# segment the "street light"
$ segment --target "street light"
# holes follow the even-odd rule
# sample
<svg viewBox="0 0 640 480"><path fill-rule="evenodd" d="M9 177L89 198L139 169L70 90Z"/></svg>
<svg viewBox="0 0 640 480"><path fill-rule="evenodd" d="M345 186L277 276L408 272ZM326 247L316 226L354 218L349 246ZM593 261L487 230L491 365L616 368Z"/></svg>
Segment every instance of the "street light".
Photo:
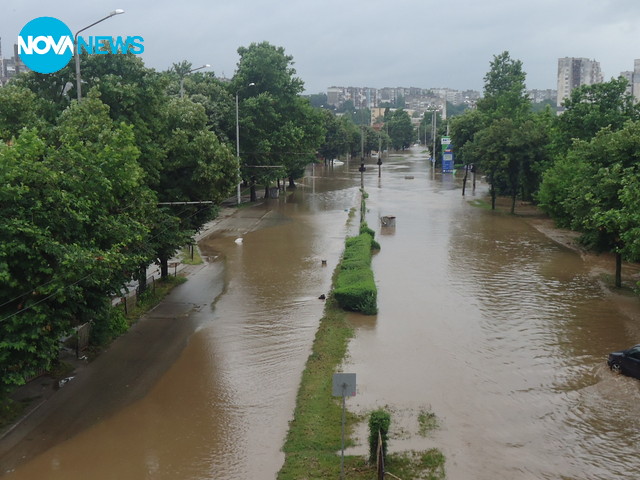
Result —
<svg viewBox="0 0 640 480"><path fill-rule="evenodd" d="M101 22L110 18L116 15L125 13L123 9L116 9L110 13L110 14L86 27L83 28L76 33L74 37L75 63L76 74L77 90L77 97L78 101L81 101L81 86L80 65L80 61L78 43L78 35L82 32Z"/></svg>
<svg viewBox="0 0 640 480"><path fill-rule="evenodd" d="M240 166L240 148L239 125L239 89L235 94L236 114L236 141L237 153L238 169L239 177L237 187L237 205L241 205L241 189ZM248 87L255 86L255 83L252 82L247 85Z"/></svg>
<svg viewBox="0 0 640 480"><path fill-rule="evenodd" d="M184 77L189 74L195 71L205 68L208 68L212 65L206 64L205 65L189 70L186 72L181 76L180 85L180 98L184 98Z"/></svg>

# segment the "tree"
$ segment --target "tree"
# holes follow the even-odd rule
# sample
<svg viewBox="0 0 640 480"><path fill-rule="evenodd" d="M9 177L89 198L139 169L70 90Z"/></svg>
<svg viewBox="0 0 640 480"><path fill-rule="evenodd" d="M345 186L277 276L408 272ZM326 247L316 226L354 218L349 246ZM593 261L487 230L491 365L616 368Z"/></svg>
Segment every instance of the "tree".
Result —
<svg viewBox="0 0 640 480"><path fill-rule="evenodd" d="M168 277L168 262L178 248L188 242L198 228L215 216L215 207L231 194L238 182L238 164L235 156L225 144L221 143L215 134L207 128L207 115L203 106L185 98L171 100L167 106L167 127L163 136L165 157L157 191L158 198L161 203L170 202L195 202L199 201L212 202L194 206L175 206L171 208L163 207L155 214L156 222L150 234L156 255L160 262L162 278Z"/></svg>
<svg viewBox="0 0 640 480"><path fill-rule="evenodd" d="M588 246L601 251L610 250L616 254L616 285L621 285L621 261L624 255L629 259L638 259L637 239L633 235L639 231L637 201L633 196L637 192L638 166L640 162L640 122L629 122L621 130L613 131L608 128L600 130L591 141L576 140L566 157L562 157L545 173L539 196L541 207L561 225L569 227L582 233L581 241Z"/></svg>
<svg viewBox="0 0 640 480"><path fill-rule="evenodd" d="M522 69L522 63L511 59L508 52L503 52L491 61L491 68L485 77L484 97L478 102L477 112L470 112L460 117L452 123L453 135L456 142L455 147L465 163L476 163L487 175L494 209L497 195L509 195L511 199L511 213L515 212L516 198L532 199L538 188L541 172L541 165L548 164L548 113L532 117L529 99L526 94L525 75Z"/></svg>
<svg viewBox="0 0 640 480"><path fill-rule="evenodd" d="M397 150L404 150L410 146L414 139L414 130L411 121L411 119L406 111L402 110L397 110L392 113L388 123L389 123L389 136L391 140L392 147Z"/></svg>
<svg viewBox="0 0 640 480"><path fill-rule="evenodd" d="M334 159L347 152L348 148L348 134L345 126L330 110L322 110L321 113L325 133L324 140L319 149L319 153L326 162Z"/></svg>
<svg viewBox="0 0 640 480"><path fill-rule="evenodd" d="M627 93L627 80L621 77L604 83L582 86L573 90L570 97L563 102L565 110L557 119L557 132L556 141L558 153L563 154L568 151L574 139L591 140L602 128L609 127L613 131L621 129L627 121L640 119L640 105L634 104L633 96Z"/></svg>
<svg viewBox="0 0 640 480"><path fill-rule="evenodd" d="M34 93L25 87L20 86L16 84L10 84L0 89L0 139L6 142L10 141L13 137L17 137L23 128L28 127L41 132L46 129L50 129L51 125L46 118L48 113L53 107L47 100L40 98Z"/></svg>
<svg viewBox="0 0 640 480"><path fill-rule="evenodd" d="M144 220L153 204L153 195L143 182L144 172L136 162L139 152L135 145L132 127L113 122L109 117L107 108L93 92L80 104L74 103L61 115L50 145L33 129L24 129L10 146L0 144L0 214L4 220L0 225L0 316L0 366L4 391L40 370L48 368L57 359L60 337L68 333L72 326L92 320L99 327L109 322L109 296L118 292L146 252L143 243L147 230Z"/></svg>
<svg viewBox="0 0 640 480"><path fill-rule="evenodd" d="M322 141L323 132L319 115L309 104L307 100L299 98L303 88L303 82L295 76L295 70L292 66L292 57L287 55L282 47L276 47L266 42L238 48L240 58L237 70L230 87L231 91L236 92L241 100L240 115L241 158L246 162L242 169L242 176L250 180L252 201L256 201L255 186L256 182L263 182L267 185L276 178L283 176L289 177L291 183L315 154Z"/></svg>
<svg viewBox="0 0 640 480"><path fill-rule="evenodd" d="M135 125L134 134L140 153L138 161L145 171L148 184L152 186L157 185L164 155L157 132L162 131L165 121L167 97L166 90L169 79L151 69L145 67L140 57L131 53L123 54L106 53L98 55L81 54L83 91L87 92L94 88L98 90L102 102L110 107L109 114L112 119L118 122L123 121L131 125ZM24 86L46 101L48 105L52 106L45 119L54 124L57 117L68 107L75 96L75 86L66 91L65 85L70 84L75 85L75 70L72 62L57 72L45 76L32 72L22 75L16 83Z"/></svg>
<svg viewBox="0 0 640 480"><path fill-rule="evenodd" d="M490 69L483 79L485 83L483 97L477 103L478 110L487 115L492 119L511 118L515 120L527 115L530 111L530 101L526 93L525 79L526 75L522 68L522 62L518 60L512 60L509 53L505 51L498 55L494 55L493 60L490 64Z"/></svg>
<svg viewBox="0 0 640 480"><path fill-rule="evenodd" d="M470 110L463 114L452 119L449 124L450 128L450 134L452 141L454 151L457 161L466 165L470 164L477 160L474 155L467 153L472 147L472 143L476 134L484 128L486 119L485 115L477 110Z"/></svg>

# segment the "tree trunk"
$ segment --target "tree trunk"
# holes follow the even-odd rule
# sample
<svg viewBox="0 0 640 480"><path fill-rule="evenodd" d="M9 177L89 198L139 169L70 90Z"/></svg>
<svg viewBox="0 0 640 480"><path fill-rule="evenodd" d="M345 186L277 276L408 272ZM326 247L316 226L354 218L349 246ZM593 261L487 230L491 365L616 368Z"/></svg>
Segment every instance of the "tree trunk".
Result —
<svg viewBox="0 0 640 480"><path fill-rule="evenodd" d="M163 255L159 257L160 263L160 265L161 279L165 279L168 278L169 272L168 261L169 259L165 256Z"/></svg>
<svg viewBox="0 0 640 480"><path fill-rule="evenodd" d="M516 195L512 195L511 211L510 212L511 214L515 214L515 210L516 200L517 196Z"/></svg>
<svg viewBox="0 0 640 480"><path fill-rule="evenodd" d="M257 196L255 183L255 179L253 178L251 178L250 193L250 201L252 202L256 202L257 200Z"/></svg>
<svg viewBox="0 0 640 480"><path fill-rule="evenodd" d="M622 267L622 256L620 252L616 252L615 255L616 264L615 273L615 285L618 289L622 287L622 277L621 273Z"/></svg>
<svg viewBox="0 0 640 480"><path fill-rule="evenodd" d="M147 288L147 278L146 276L147 266L146 264L144 265L140 265L138 271L138 285L137 292L138 296L139 296L145 293Z"/></svg>
<svg viewBox="0 0 640 480"><path fill-rule="evenodd" d="M292 175L288 177L289 183L289 188L296 188L295 180Z"/></svg>
<svg viewBox="0 0 640 480"><path fill-rule="evenodd" d="M496 204L496 191L493 186L493 185L490 186L490 190L491 200L492 210L495 210Z"/></svg>
<svg viewBox="0 0 640 480"><path fill-rule="evenodd" d="M468 164L467 166L466 164L465 170L465 174L463 179L462 196L465 196L466 185L469 168Z"/></svg>
<svg viewBox="0 0 640 480"><path fill-rule="evenodd" d="M269 198L269 184L266 184L265 187L265 191L264 198L267 199Z"/></svg>

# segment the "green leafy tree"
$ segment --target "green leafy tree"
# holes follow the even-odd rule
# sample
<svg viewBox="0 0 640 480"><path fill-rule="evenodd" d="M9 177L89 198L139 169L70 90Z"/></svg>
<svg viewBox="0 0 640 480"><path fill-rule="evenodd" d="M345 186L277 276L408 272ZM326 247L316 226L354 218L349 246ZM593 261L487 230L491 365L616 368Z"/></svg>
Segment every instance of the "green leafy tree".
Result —
<svg viewBox="0 0 640 480"><path fill-rule="evenodd" d="M51 111L53 107L47 100L40 98L28 88L14 84L10 84L0 89L0 139L6 142L10 141L13 137L17 137L22 129L26 127L37 130L38 132L45 133L44 130L51 130L51 125L47 119L47 114Z"/></svg>
<svg viewBox="0 0 640 480"><path fill-rule="evenodd" d="M139 154L131 127L115 123L109 118L108 109L95 94L79 104L75 103L61 115L50 145L33 130L24 129L11 145L0 147L0 214L4 220L0 225L0 331L0 364L3 391L19 384L41 369L48 369L57 358L59 338L68 332L72 326L91 320L97 324L109 321L109 296L119 291L144 254L143 240L148 230L144 223L154 196L144 184L144 173L136 161Z"/></svg>
<svg viewBox="0 0 640 480"><path fill-rule="evenodd" d="M168 276L168 262L178 248L188 242L196 230L215 215L215 207L231 194L238 181L238 164L235 156L226 144L221 143L215 133L208 129L208 119L204 106L186 99L172 99L167 106L167 126L164 138L164 149L166 156L161 172L157 194L160 202L214 202L191 206L177 205L172 208L162 207L156 214L156 223L151 232L152 243L155 247L156 255L160 262L162 278Z"/></svg>
<svg viewBox="0 0 640 480"><path fill-rule="evenodd" d="M231 91L236 92L242 101L239 107L240 118L241 157L245 163L242 172L243 178L250 180L252 201L256 201L255 184L261 182L267 185L276 178L287 176L292 184L293 177L300 174L304 167L314 156L322 141L323 133L321 117L309 104L308 100L300 98L303 88L303 82L295 76L296 70L292 67L293 58L285 53L283 47L276 47L266 42L238 48L240 58L236 72L230 86Z"/></svg>
<svg viewBox="0 0 640 480"><path fill-rule="evenodd" d="M573 90L570 97L563 102L564 112L557 119L557 135L555 141L558 153L563 154L567 152L574 139L589 140L594 137L602 128L608 127L613 131L621 129L627 121L640 119L640 105L634 104L633 96L627 93L627 80L621 77L607 82L591 85L584 85Z"/></svg>
<svg viewBox="0 0 640 480"><path fill-rule="evenodd" d="M319 153L326 162L334 159L347 152L348 148L348 134L345 124L338 119L331 111L322 109L321 114L325 133L324 140L319 149Z"/></svg>
<svg viewBox="0 0 640 480"><path fill-rule="evenodd" d="M541 207L562 226L566 226L582 233L581 240L588 246L602 251L609 250L616 253L616 285L621 283L621 262L624 254L629 259L637 259L637 241L630 232L638 232L637 213L634 209L637 203L631 196L637 191L638 164L640 166L640 122L629 122L625 127L617 131L602 128L591 141L576 140L566 157L562 157L545 173L539 196Z"/></svg>
<svg viewBox="0 0 640 480"><path fill-rule="evenodd" d="M525 75L520 61L512 60L508 51L494 57L490 70L485 77L484 97L478 102L477 112L470 112L451 122L456 151L466 164L474 163L485 173L490 184L492 208L495 208L497 195L509 195L511 199L511 213L515 212L516 197L532 200L539 186L543 166L549 163L548 139L549 131L548 114L533 117L525 85Z"/></svg>
<svg viewBox="0 0 640 480"><path fill-rule="evenodd" d="M490 64L490 69L484 78L484 84L483 98L478 101L477 106L478 110L488 116L490 120L506 118L519 119L528 115L531 109L525 83L526 76L521 61L511 59L509 52L505 51L495 56Z"/></svg>
<svg viewBox="0 0 640 480"><path fill-rule="evenodd" d="M414 131L411 119L406 111L401 109L392 112L388 121L389 135L392 147L397 150L403 150L409 147L412 143L414 139Z"/></svg>
<svg viewBox="0 0 640 480"><path fill-rule="evenodd" d="M485 115L477 110L470 110L464 114L456 117L450 121L450 135L452 140L453 148L457 161L466 165L471 164L478 160L473 154L469 154L468 151L473 148L473 142L475 135L485 127L486 119Z"/></svg>

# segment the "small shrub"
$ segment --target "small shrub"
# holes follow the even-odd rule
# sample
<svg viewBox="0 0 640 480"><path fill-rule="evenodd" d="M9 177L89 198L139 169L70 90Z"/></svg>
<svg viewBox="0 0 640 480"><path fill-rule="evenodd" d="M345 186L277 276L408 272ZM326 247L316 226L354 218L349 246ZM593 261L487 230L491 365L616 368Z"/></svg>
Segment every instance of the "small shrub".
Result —
<svg viewBox="0 0 640 480"><path fill-rule="evenodd" d="M383 455L386 459L387 452L388 432L391 420L391 415L382 408L371 413L369 420L369 442L370 462L375 464L378 445L378 434L379 430L382 441L382 447Z"/></svg>
<svg viewBox="0 0 640 480"><path fill-rule="evenodd" d="M90 342L94 345L103 346L124 333L129 329L129 324L125 315L122 309L118 307L112 307L104 318L96 318L94 322L92 323L90 333Z"/></svg>
<svg viewBox="0 0 640 480"><path fill-rule="evenodd" d="M445 458L441 451L437 449L433 448L424 453L422 456L422 466L431 470L443 471L444 466L445 462Z"/></svg>
<svg viewBox="0 0 640 480"><path fill-rule="evenodd" d="M419 430L419 434L425 438L429 432L437 428L438 424L436 416L433 412L426 410L421 410L418 416Z"/></svg>

